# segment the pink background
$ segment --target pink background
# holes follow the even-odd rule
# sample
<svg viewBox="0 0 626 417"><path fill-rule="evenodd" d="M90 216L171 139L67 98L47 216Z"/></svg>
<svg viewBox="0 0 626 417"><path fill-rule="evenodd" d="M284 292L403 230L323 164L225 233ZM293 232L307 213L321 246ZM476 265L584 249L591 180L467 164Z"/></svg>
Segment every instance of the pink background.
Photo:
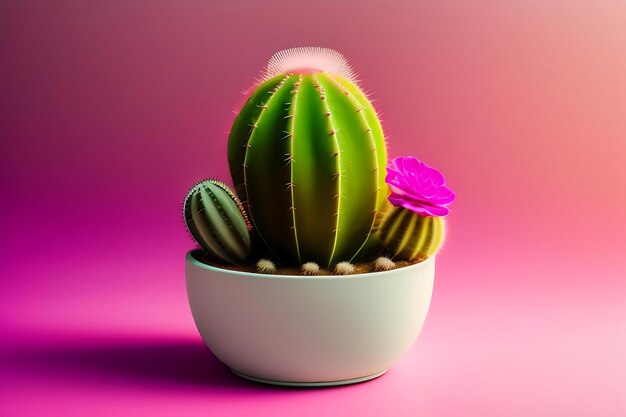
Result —
<svg viewBox="0 0 626 417"><path fill-rule="evenodd" d="M0 328L1 340L0 416L220 415L523 416L626 416L626 2L606 0L508 0L330 1L217 2L197 1L10 1L0 1L0 257ZM179 206L188 186L203 176L228 177L225 154L226 132L245 91L273 51L299 45L328 46L343 52L353 63L383 116L392 156L412 154L443 171L458 196L449 219L450 237L440 256L432 308L421 337L404 359L385 376L367 384L324 390L283 390L252 384L232 376L202 345L187 308L182 257L191 244L183 227Z"/></svg>

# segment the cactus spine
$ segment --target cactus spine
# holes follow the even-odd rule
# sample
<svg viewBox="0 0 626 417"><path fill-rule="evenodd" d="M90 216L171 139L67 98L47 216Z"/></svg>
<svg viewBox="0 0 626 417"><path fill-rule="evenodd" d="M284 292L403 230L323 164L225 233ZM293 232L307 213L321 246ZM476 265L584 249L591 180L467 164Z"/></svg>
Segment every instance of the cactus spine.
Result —
<svg viewBox="0 0 626 417"><path fill-rule="evenodd" d="M228 144L228 157L231 174L238 194L244 201L258 236L278 259L300 266L305 259L329 266L337 262L355 259L370 237L376 214L385 203L387 187L385 183L386 150L382 128L376 113L366 96L347 76L313 69L307 70L285 71L263 81L252 93L233 123Z"/></svg>
<svg viewBox="0 0 626 417"><path fill-rule="evenodd" d="M205 180L194 186L187 194L184 204L184 217L188 230L199 245L209 254L227 263L236 264L244 260L249 255L251 244L249 232L250 226L241 202L224 183L214 180Z"/></svg>
<svg viewBox="0 0 626 417"><path fill-rule="evenodd" d="M385 213L377 227L377 235L383 245L394 254L392 258L411 261L430 257L436 253L442 243L444 234L444 218L437 216L423 216L405 208L392 206Z"/></svg>

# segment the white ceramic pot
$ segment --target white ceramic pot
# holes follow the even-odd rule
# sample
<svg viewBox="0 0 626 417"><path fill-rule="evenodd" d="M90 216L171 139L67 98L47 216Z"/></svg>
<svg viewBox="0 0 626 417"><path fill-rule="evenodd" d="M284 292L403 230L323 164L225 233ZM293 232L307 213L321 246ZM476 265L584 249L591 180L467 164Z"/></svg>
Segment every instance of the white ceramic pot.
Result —
<svg viewBox="0 0 626 417"><path fill-rule="evenodd" d="M197 327L205 343L214 354L236 374L256 381L284 385L322 386L361 382L381 375L408 350L418 336L426 317L432 293L435 262L434 258L414 265L389 271L345 276L289 276L246 273L216 268L197 261L189 252L186 257L186 283L190 306Z"/></svg>

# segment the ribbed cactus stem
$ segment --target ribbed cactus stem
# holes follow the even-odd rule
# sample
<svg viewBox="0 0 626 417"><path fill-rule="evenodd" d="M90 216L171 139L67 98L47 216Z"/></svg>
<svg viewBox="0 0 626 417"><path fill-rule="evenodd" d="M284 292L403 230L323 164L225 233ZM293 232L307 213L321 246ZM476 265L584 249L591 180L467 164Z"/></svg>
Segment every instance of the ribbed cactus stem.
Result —
<svg viewBox="0 0 626 417"><path fill-rule="evenodd" d="M210 255L228 263L237 264L244 260L249 255L251 243L249 234L250 226L241 202L224 183L214 180L206 180L195 185L187 194L184 204L184 218L189 231L198 244Z"/></svg>
<svg viewBox="0 0 626 417"><path fill-rule="evenodd" d="M384 168L386 161L386 155L377 151L377 147L381 145L376 141L382 139L384 148L384 137L376 112L366 111L366 106L369 102L356 86L350 83L340 83L335 76L327 77L343 94L349 98L354 110L358 115L361 129L366 135L374 161L373 168L371 172L375 175L384 174ZM376 181L376 188L373 192L377 203L372 211L373 219L371 223L367 238L359 248L357 252L352 256L351 260L357 257L370 240L369 238L375 225L375 219L379 210L386 202L386 195L380 191L379 181ZM328 106L330 117L331 124L334 117ZM357 99L356 95L360 95L363 104ZM378 136L375 136L374 129L375 129ZM320 85L322 93L324 91ZM339 217L338 219L338 228L339 226Z"/></svg>
<svg viewBox="0 0 626 417"><path fill-rule="evenodd" d="M316 262L330 268L337 260L355 260L372 233L375 216L384 203L386 154L383 132L375 111L364 93L346 77L321 71L281 73L261 83L253 92L235 120L229 138L229 163L236 190L243 199L259 237L279 260L299 266L303 260Z"/></svg>
<svg viewBox="0 0 626 417"><path fill-rule="evenodd" d="M393 259L407 260L411 261L430 257L435 254L442 244L444 235L444 218L437 216L423 216L405 208L393 206L385 212L377 228L378 237L382 243L393 255Z"/></svg>
<svg viewBox="0 0 626 417"><path fill-rule="evenodd" d="M298 233L296 221L295 189L294 172L295 163L294 154L294 140L293 133L295 129L296 112L299 88L302 82L302 75L300 75L292 91L292 100L289 106L288 124L289 140L289 152L286 159L289 165L290 173L290 180L286 185L290 192L291 200L291 205L289 209L293 222L292 230L297 257L300 262L301 258L300 248L298 240Z"/></svg>

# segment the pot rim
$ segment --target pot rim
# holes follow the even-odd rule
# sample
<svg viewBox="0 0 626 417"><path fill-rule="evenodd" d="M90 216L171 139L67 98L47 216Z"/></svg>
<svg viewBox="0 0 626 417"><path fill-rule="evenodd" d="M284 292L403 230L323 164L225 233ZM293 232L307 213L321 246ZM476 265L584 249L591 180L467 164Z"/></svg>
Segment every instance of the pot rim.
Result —
<svg viewBox="0 0 626 417"><path fill-rule="evenodd" d="M295 275L268 274L253 272L247 272L221 268L201 262L192 256L192 253L199 249L191 249L186 254L186 263L191 264L195 266L206 270L223 273L229 275L242 276L263 279L292 280L294 279L315 281L340 280L354 279L368 277L373 278L388 274L392 274L397 271L409 269L419 269L424 268L434 262L436 257L433 256L421 262L403 267L384 271L379 271L346 275L331 275L317 276Z"/></svg>

